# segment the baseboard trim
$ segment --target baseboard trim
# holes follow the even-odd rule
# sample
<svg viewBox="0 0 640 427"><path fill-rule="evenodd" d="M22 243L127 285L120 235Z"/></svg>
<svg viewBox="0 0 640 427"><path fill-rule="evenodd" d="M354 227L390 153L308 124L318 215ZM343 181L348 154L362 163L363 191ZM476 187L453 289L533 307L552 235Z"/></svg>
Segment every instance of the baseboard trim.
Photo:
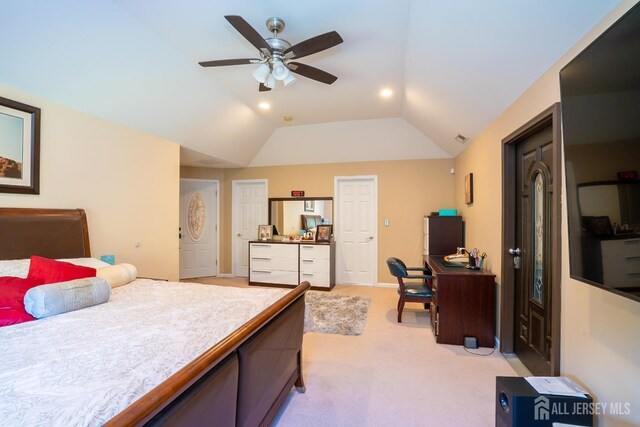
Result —
<svg viewBox="0 0 640 427"><path fill-rule="evenodd" d="M216 277L225 278L230 278L237 277L232 274L225 273L221 273Z"/></svg>
<svg viewBox="0 0 640 427"><path fill-rule="evenodd" d="M384 283L380 282L375 285L377 287L393 288L397 288L398 286L398 284L390 283Z"/></svg>

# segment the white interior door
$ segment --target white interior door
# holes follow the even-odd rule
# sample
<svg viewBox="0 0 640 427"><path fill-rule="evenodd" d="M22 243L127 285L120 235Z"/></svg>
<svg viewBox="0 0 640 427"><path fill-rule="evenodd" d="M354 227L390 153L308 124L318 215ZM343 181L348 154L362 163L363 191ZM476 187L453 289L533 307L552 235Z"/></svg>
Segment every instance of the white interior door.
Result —
<svg viewBox="0 0 640 427"><path fill-rule="evenodd" d="M232 251L234 255L233 262L233 273L235 276L248 277L248 241L257 239L258 229L259 225L267 224L268 219L267 180L234 180L232 184Z"/></svg>
<svg viewBox="0 0 640 427"><path fill-rule="evenodd" d="M180 279L199 277L216 276L218 271L218 181L204 180L193 180L181 179L180 184Z"/></svg>
<svg viewBox="0 0 640 427"><path fill-rule="evenodd" d="M377 276L377 177L335 177L336 211L335 231L337 264L336 269L338 283L351 284L375 285Z"/></svg>

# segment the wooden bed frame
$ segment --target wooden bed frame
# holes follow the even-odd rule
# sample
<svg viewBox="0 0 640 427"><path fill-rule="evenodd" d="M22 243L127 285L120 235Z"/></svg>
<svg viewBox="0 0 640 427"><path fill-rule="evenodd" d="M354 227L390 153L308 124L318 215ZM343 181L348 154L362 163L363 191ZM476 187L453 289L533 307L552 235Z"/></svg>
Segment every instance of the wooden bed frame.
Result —
<svg viewBox="0 0 640 427"><path fill-rule="evenodd" d="M310 286L308 282L304 282L283 297L129 406L105 424L106 426L143 425L190 426L194 425L247 426L270 425L294 384L301 393L305 390L302 374L301 355L305 303L304 295ZM90 246L86 215L84 210L0 208L0 233L3 237L0 247L0 260L28 258L33 255L55 258L90 257Z"/></svg>

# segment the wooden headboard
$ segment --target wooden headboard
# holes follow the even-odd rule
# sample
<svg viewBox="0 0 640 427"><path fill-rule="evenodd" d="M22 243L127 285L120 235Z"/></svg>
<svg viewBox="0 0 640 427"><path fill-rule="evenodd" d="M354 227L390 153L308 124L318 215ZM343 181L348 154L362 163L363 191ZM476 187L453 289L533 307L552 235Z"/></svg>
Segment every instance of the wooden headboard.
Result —
<svg viewBox="0 0 640 427"><path fill-rule="evenodd" d="M36 255L51 258L68 258L87 257L91 256L86 213L81 209L40 209L18 208L0 208L0 260L23 259Z"/></svg>

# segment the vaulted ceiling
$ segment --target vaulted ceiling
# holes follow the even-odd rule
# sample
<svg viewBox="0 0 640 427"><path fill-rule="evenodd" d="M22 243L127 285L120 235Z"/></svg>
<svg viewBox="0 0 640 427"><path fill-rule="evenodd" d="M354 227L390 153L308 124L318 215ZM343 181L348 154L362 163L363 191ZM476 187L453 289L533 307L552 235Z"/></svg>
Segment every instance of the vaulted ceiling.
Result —
<svg viewBox="0 0 640 427"><path fill-rule="evenodd" d="M339 153L324 158L328 161L366 160L380 154L364 149L368 140L406 136L395 147L397 158L456 156L466 146L453 139L459 133L474 138L619 2L614 0L331 0L316 2L285 0L162 0L9 0L0 2L0 83L181 144L184 164L207 166L239 166L277 164L265 151L277 152L281 163L302 163L308 151L300 150L300 156L284 148L337 135ZM203 60L256 57L258 51L225 20L223 15L240 15L266 38L270 36L263 22L274 15L285 20L286 28L280 36L293 44L335 29L345 41L338 46L299 61L339 76L332 86L300 77L290 86L260 93L252 76L255 64L205 69L196 64ZM382 99L378 93L385 86L395 91L390 99ZM259 110L259 102L270 102L269 111ZM291 122L282 121L285 115L294 116Z"/></svg>

